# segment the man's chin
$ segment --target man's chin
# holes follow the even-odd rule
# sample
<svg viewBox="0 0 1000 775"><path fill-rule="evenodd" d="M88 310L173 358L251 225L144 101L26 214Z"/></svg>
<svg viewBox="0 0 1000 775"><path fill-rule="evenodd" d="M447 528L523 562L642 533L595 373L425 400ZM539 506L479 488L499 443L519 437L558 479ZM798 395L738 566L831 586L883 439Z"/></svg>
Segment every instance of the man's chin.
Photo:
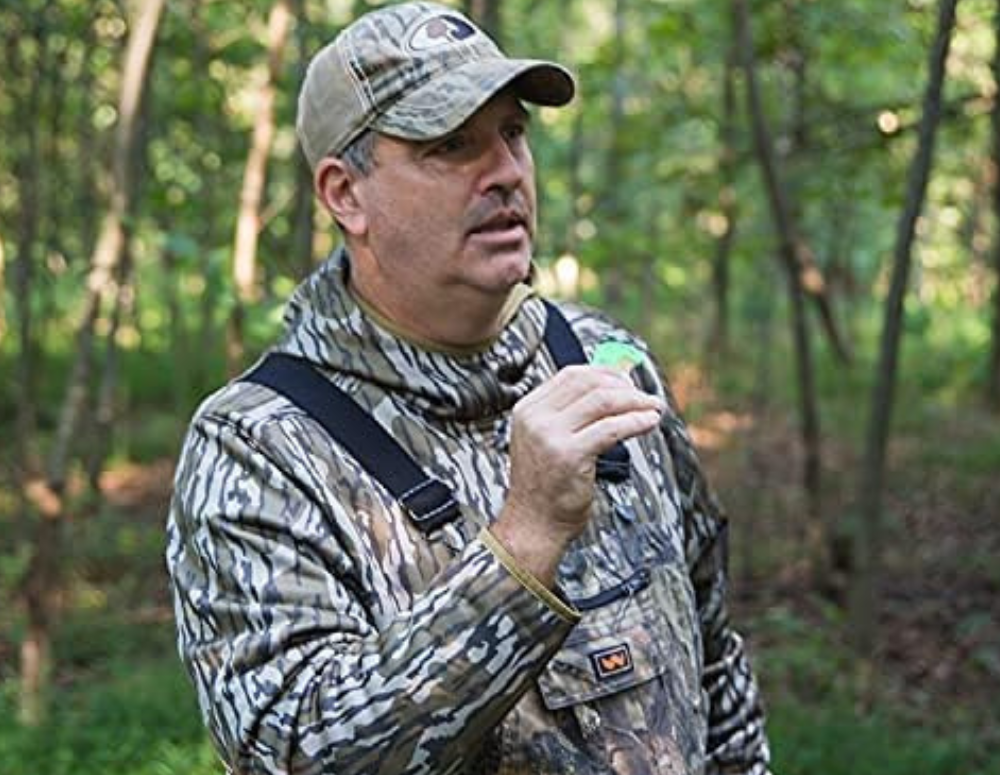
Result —
<svg viewBox="0 0 1000 775"><path fill-rule="evenodd" d="M494 268L497 272L498 284L504 288L508 289L520 283L529 282L534 273L531 252L520 251L516 253L494 257Z"/></svg>

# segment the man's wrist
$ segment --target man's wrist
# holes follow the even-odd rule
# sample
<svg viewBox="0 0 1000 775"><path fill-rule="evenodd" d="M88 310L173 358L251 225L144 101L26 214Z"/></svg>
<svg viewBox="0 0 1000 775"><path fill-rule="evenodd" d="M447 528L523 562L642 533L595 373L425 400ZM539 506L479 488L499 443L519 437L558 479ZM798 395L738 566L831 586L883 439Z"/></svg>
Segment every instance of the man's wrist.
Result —
<svg viewBox="0 0 1000 775"><path fill-rule="evenodd" d="M517 515L510 508L505 508L495 523L489 529L493 536L517 562L519 566L531 573L535 578L551 590L555 588L558 566L562 557L574 536L562 532L545 530L541 520L534 520Z"/></svg>
<svg viewBox="0 0 1000 775"><path fill-rule="evenodd" d="M545 605L570 624L574 624L580 620L580 613L562 597L558 591L551 586L544 584L531 571L526 568L510 553L505 545L496 537L492 528L484 528L480 534L479 539L515 579Z"/></svg>

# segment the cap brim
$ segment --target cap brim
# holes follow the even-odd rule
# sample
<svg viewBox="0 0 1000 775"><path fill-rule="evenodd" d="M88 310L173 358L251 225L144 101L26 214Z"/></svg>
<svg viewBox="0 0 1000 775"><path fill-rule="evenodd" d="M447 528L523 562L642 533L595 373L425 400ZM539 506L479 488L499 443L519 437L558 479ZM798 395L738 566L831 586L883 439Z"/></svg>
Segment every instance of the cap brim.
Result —
<svg viewBox="0 0 1000 775"><path fill-rule="evenodd" d="M518 98L530 103L546 106L560 106L569 102L575 94L575 81L569 71L555 63L538 60L488 59L470 62L441 74L406 95L374 120L372 127L385 134L409 140L433 140L455 130L496 94L510 85Z"/></svg>

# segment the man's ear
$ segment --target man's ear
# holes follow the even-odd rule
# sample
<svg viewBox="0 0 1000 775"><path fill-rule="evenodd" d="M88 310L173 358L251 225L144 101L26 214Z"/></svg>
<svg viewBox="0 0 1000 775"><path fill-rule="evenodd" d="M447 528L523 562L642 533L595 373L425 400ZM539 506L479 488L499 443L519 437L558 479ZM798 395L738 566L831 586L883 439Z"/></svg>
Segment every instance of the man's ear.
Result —
<svg viewBox="0 0 1000 775"><path fill-rule="evenodd" d="M324 157L318 162L314 172L314 187L317 198L330 213L347 235L357 237L363 235L367 229L367 219L356 195L357 178L342 160L334 157Z"/></svg>

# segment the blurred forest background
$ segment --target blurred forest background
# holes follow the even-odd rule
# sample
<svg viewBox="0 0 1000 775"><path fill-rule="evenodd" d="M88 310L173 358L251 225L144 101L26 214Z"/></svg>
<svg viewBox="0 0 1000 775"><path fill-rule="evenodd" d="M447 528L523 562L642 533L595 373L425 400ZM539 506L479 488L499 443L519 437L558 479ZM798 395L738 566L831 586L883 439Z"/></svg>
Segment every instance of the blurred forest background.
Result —
<svg viewBox="0 0 1000 775"><path fill-rule="evenodd" d="M549 293L600 305L644 334L668 368L713 480L730 513L733 608L750 643L765 692L777 773L1000 774L1000 185L998 0L726 0L477 0L461 4L516 54L555 57L578 72L581 95L566 110L539 110L532 128L540 191L539 283ZM7 775L219 773L175 651L163 562L163 527L173 462L187 420L200 398L253 360L278 330L284 297L336 242L331 221L316 210L293 130L295 96L307 57L371 1L322 0L0 0L0 440L0 773Z"/></svg>

